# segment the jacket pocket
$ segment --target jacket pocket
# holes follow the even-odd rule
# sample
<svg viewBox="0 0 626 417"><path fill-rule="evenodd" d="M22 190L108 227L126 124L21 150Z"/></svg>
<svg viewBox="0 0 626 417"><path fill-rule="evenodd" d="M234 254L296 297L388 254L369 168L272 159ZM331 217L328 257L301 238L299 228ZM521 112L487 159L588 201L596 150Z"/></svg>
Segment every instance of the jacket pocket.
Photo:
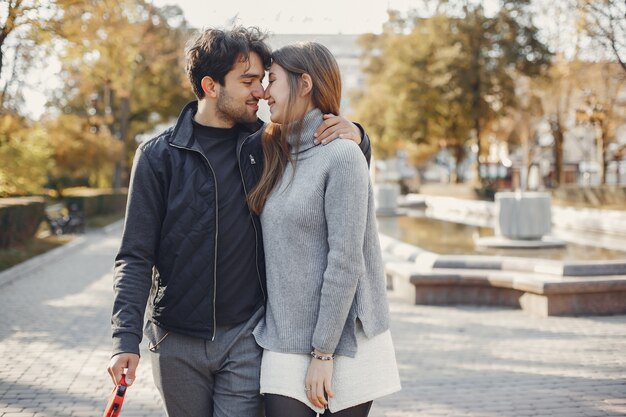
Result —
<svg viewBox="0 0 626 417"><path fill-rule="evenodd" d="M144 334L149 341L148 347L151 352L156 352L164 341L169 336L170 332L162 328L155 324L152 320L148 320L144 328Z"/></svg>

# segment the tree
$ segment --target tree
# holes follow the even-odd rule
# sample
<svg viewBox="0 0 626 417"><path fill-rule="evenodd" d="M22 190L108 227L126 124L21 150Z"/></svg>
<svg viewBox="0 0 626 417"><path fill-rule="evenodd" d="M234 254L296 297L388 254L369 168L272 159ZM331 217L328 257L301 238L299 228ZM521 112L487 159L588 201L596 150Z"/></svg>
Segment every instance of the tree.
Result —
<svg viewBox="0 0 626 417"><path fill-rule="evenodd" d="M29 3L22 0L9 0L3 3L0 11L0 77L2 74L4 59L4 50L8 37L13 33L21 26L25 24L29 21L27 15L31 10L36 9L37 5L30 5Z"/></svg>
<svg viewBox="0 0 626 417"><path fill-rule="evenodd" d="M530 85L531 95L539 96L542 115L548 122L553 139L553 155L554 161L553 184L556 188L563 183L564 147L565 137L570 127L569 122L574 111L575 100L575 92L578 87L577 74L582 71L583 66L580 59L582 31L579 25L575 24L579 17L580 12L577 7L578 0L560 0L552 2L541 2L539 13L545 16L554 16L553 22L543 28L544 37L554 54L552 64L545 77L533 78Z"/></svg>
<svg viewBox="0 0 626 417"><path fill-rule="evenodd" d="M448 67L452 59L458 52L458 46L446 43L448 16L440 15L425 19L413 15L406 19L392 11L382 35L364 35L360 40L364 51L365 71L368 76L368 85L366 91L357 97L357 118L363 121L374 140L375 150L384 157L392 155L398 147L407 147L413 150L412 159L424 160L435 153L440 146L453 146L465 139L467 131L461 128L464 119L452 115L464 113L459 107L463 103L456 100L459 95L451 81L452 75Z"/></svg>
<svg viewBox="0 0 626 417"><path fill-rule="evenodd" d="M582 23L588 35L594 40L608 50L617 61L623 70L626 71L626 1L622 0L579 0L579 7L582 12Z"/></svg>
<svg viewBox="0 0 626 417"><path fill-rule="evenodd" d="M38 51L37 33L41 33L41 24L52 8L50 2L45 2L38 0L3 0L0 4L0 108L11 108L14 112L21 102L21 89L17 86L23 82L22 76L27 70ZM10 64L9 72L5 65Z"/></svg>
<svg viewBox="0 0 626 417"><path fill-rule="evenodd" d="M503 0L498 12L492 17L486 16L481 3L475 5L465 2L462 17L455 21L455 41L460 43L462 47L455 64L460 89L469 98L474 131L478 147L478 159L479 169L483 153L483 132L491 124L519 105L515 92L515 78L521 76L541 76L548 69L552 55L547 46L539 40L537 27L533 24L529 0Z"/></svg>
<svg viewBox="0 0 626 417"><path fill-rule="evenodd" d="M45 139L45 132L41 127L29 125L27 120L14 113L6 113L0 116L0 197L33 194L41 193L43 186L46 181L48 172L51 167L51 157L52 151Z"/></svg>
<svg viewBox="0 0 626 417"><path fill-rule="evenodd" d="M65 185L81 180L87 180L88 185L100 188L107 188L111 186L110 174L121 151L121 144L106 127L92 123L88 118L73 114L62 114L58 117L44 120L43 124L52 152L54 167L50 171L50 182L61 195Z"/></svg>
<svg viewBox="0 0 626 417"><path fill-rule="evenodd" d="M181 9L175 7L157 8L144 0L99 0L81 1L81 7L76 7L75 0L57 0L58 14L50 23L50 30L66 44L61 55L63 88L57 92L53 104L67 114L87 116L87 110L96 96L96 111L106 116L109 130L120 140L121 147L112 181L115 188L128 183L130 161L134 152L133 138L138 134L147 132L160 123L167 121L178 113L182 105L192 97L183 71L184 43L189 34Z"/></svg>
<svg viewBox="0 0 626 417"><path fill-rule="evenodd" d="M538 39L538 32L530 16L529 1L503 1L500 9L495 16L486 16L480 3L473 5L466 2L459 11L457 3L441 1L438 13L425 18L414 12L405 17L396 12L391 13L383 34L363 37L365 69L368 80L367 88L357 104L358 117L373 133L375 139L387 142L402 139L421 144L442 144L452 149L458 163L463 159L467 141L475 136L481 157L483 133L494 122L518 105L515 94L515 78L520 75L532 76L544 73L549 65L551 53Z"/></svg>
<svg viewBox="0 0 626 417"><path fill-rule="evenodd" d="M626 121L624 111L626 107L620 99L626 88L626 75L619 64L614 62L600 62L598 63L586 63L584 75L580 74L578 84L580 88L579 107L576 112L577 120L580 124L589 126L594 132L596 139L596 156L599 166L599 179L601 184L605 184L609 159L609 145L615 141L615 135L617 127Z"/></svg>

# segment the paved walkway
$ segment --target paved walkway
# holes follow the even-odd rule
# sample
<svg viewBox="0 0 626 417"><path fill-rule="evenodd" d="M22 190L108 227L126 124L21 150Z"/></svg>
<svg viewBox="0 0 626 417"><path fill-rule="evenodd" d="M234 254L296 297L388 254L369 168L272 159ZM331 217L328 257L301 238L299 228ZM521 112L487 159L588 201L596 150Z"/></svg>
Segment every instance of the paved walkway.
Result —
<svg viewBox="0 0 626 417"><path fill-rule="evenodd" d="M392 326L403 383L403 391L376 402L370 417L482 416L487 417L530 416L626 416L626 316L578 318L532 318L517 310L463 307L459 308L417 307L391 297ZM86 236L81 244L57 254L45 267L34 267L11 282L7 283L14 276L0 275L0 417L69 416L100 416L112 384L105 370L109 357L109 322L112 294L112 260L118 245L119 228L109 233L100 232ZM136 383L129 391L122 417L162 417L158 395L152 383L149 362L145 361L140 366Z"/></svg>

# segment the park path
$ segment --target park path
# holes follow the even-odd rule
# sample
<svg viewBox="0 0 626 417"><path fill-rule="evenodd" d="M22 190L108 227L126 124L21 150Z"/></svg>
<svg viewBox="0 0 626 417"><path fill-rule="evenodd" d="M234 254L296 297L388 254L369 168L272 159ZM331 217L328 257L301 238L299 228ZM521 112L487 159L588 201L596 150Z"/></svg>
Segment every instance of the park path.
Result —
<svg viewBox="0 0 626 417"><path fill-rule="evenodd" d="M533 318L517 310L494 308L413 306L391 294L392 327L403 386L402 391L375 402L370 417L481 416L486 417L561 416L567 417L626 416L626 316L567 318ZM105 370L110 354L109 322L112 298L112 262L119 243L120 224L88 234L72 244L0 275L0 417L100 416L112 384ZM149 361L144 361L140 366L135 384L128 393L122 417L163 417L157 392L152 382Z"/></svg>

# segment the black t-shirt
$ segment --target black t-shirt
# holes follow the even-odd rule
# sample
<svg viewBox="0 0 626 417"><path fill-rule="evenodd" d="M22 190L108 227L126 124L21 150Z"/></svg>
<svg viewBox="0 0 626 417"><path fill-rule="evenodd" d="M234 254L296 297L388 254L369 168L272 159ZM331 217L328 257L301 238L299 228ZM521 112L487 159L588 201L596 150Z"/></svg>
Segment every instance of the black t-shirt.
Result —
<svg viewBox="0 0 626 417"><path fill-rule="evenodd" d="M194 134L210 164L215 175L218 200L218 217L215 314L217 326L231 325L243 322L250 318L256 309L263 302L256 262L256 251L255 232L250 213L247 206L243 183L237 159L237 141L239 130L236 126L229 129L207 127L194 122ZM214 271L207 271L210 275Z"/></svg>

